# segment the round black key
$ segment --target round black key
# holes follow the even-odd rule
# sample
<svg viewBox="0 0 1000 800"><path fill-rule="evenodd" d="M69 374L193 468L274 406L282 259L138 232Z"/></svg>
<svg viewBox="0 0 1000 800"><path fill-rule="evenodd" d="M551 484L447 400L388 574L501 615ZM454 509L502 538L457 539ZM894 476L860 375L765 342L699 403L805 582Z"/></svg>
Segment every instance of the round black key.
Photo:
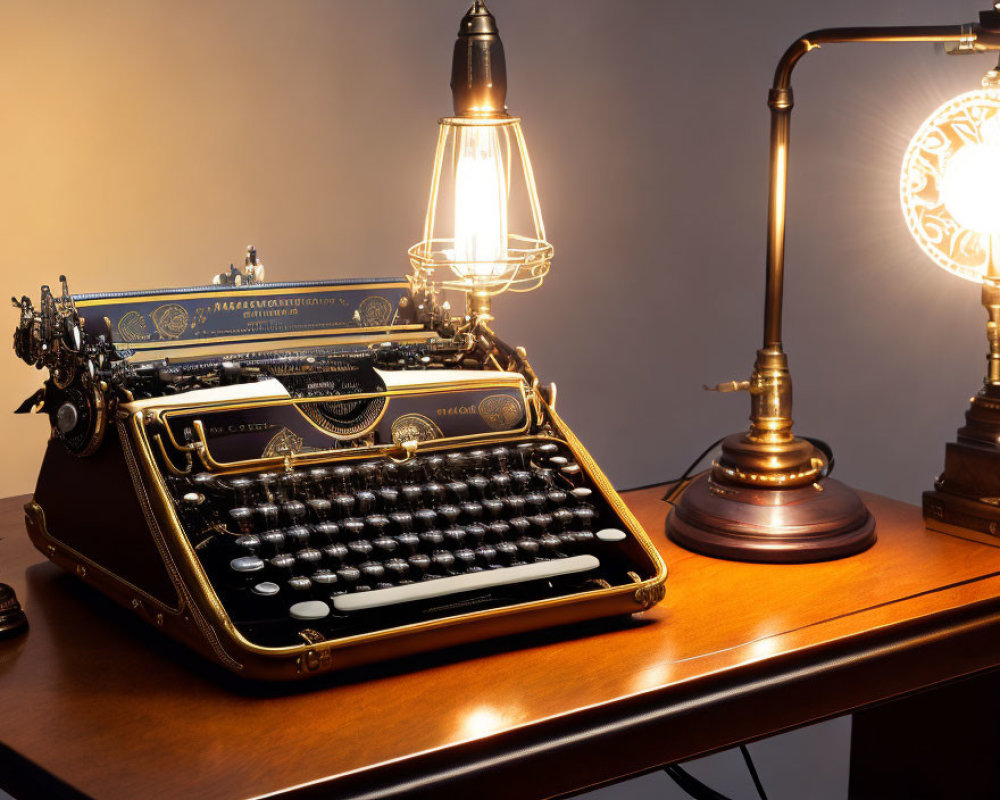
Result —
<svg viewBox="0 0 1000 800"><path fill-rule="evenodd" d="M354 539L361 536L365 528L365 524L363 520L356 518L344 519L340 524L340 528L348 538Z"/></svg>
<svg viewBox="0 0 1000 800"><path fill-rule="evenodd" d="M468 467L471 472L480 472L484 467L488 458L488 455L486 451L482 449L475 449L466 454L467 457Z"/></svg>
<svg viewBox="0 0 1000 800"><path fill-rule="evenodd" d="M250 554L256 553L259 549L261 545L260 537L250 534L240 536L236 539L235 543L240 550Z"/></svg>
<svg viewBox="0 0 1000 800"><path fill-rule="evenodd" d="M443 479L444 475L444 467L445 465L444 458L438 455L430 455L425 460L425 472L429 481L437 481Z"/></svg>
<svg viewBox="0 0 1000 800"><path fill-rule="evenodd" d="M534 470L534 479L536 485L546 489L556 486L555 475L555 471L548 468L543 468Z"/></svg>
<svg viewBox="0 0 1000 800"><path fill-rule="evenodd" d="M359 583L353 589L354 593L360 593L365 592L372 591L372 587L370 585Z"/></svg>
<svg viewBox="0 0 1000 800"><path fill-rule="evenodd" d="M401 479L404 484L409 485L417 484L423 481L424 473L423 464L421 459L411 459L403 464L401 470Z"/></svg>
<svg viewBox="0 0 1000 800"><path fill-rule="evenodd" d="M560 530L563 530L571 526L575 518L575 516L572 509L566 507L555 510L552 515L556 528Z"/></svg>
<svg viewBox="0 0 1000 800"><path fill-rule="evenodd" d="M374 548L382 554L390 554L395 553L399 546L399 544L395 538L383 535L372 541Z"/></svg>
<svg viewBox="0 0 1000 800"><path fill-rule="evenodd" d="M435 569L447 572L451 570L455 562L455 558L453 554L446 550L437 550L432 554L431 559L433 565Z"/></svg>
<svg viewBox="0 0 1000 800"><path fill-rule="evenodd" d="M413 515L408 512L394 512L388 516L395 530L401 533L407 533L413 530Z"/></svg>
<svg viewBox="0 0 1000 800"><path fill-rule="evenodd" d="M338 580L348 586L352 586L358 582L360 578L360 572L357 568L351 567L341 567L336 573Z"/></svg>
<svg viewBox="0 0 1000 800"><path fill-rule="evenodd" d="M240 532L247 535L253 531L252 520L253 515L251 509L244 507L239 507L230 509L229 514L230 518Z"/></svg>
<svg viewBox="0 0 1000 800"><path fill-rule="evenodd" d="M389 512L396 510L398 507L400 494L399 490L393 487L386 487L379 490L378 494L380 499L381 506L384 511Z"/></svg>
<svg viewBox="0 0 1000 800"><path fill-rule="evenodd" d="M503 564L507 566L515 564L518 560L518 549L516 543L504 541L506 542L498 542L495 546L499 560Z"/></svg>
<svg viewBox="0 0 1000 800"><path fill-rule="evenodd" d="M191 477L191 484L196 487L199 491L211 491L219 488L216 476L206 472L200 472Z"/></svg>
<svg viewBox="0 0 1000 800"><path fill-rule="evenodd" d="M351 493L352 487L354 470L349 466L345 465L341 465L333 468L332 473L339 489L345 493Z"/></svg>
<svg viewBox="0 0 1000 800"><path fill-rule="evenodd" d="M396 539L403 551L407 554L413 554L418 551L420 543L420 539L416 534L410 533L404 533L397 535Z"/></svg>
<svg viewBox="0 0 1000 800"><path fill-rule="evenodd" d="M469 485L464 481L451 481L446 487L450 499L457 503L467 500L469 496Z"/></svg>
<svg viewBox="0 0 1000 800"><path fill-rule="evenodd" d="M424 530L431 530L436 527L438 519L436 511L429 509L421 509L414 513L414 517L417 521L419 526Z"/></svg>
<svg viewBox="0 0 1000 800"><path fill-rule="evenodd" d="M453 505L442 505L437 510L439 516L446 525L453 525L457 520L461 512L459 508Z"/></svg>
<svg viewBox="0 0 1000 800"><path fill-rule="evenodd" d="M425 502L427 506L433 508L442 504L444 500L445 492L444 486L439 483L433 482L424 485L423 489L424 491Z"/></svg>
<svg viewBox="0 0 1000 800"><path fill-rule="evenodd" d="M444 535L447 546L451 548L461 547L464 543L466 538L466 533L464 528L453 526L444 531Z"/></svg>
<svg viewBox="0 0 1000 800"><path fill-rule="evenodd" d="M272 472L265 472L257 476L257 483L263 491L265 497L272 498L277 487L278 475Z"/></svg>
<svg viewBox="0 0 1000 800"><path fill-rule="evenodd" d="M565 552L572 553L578 551L576 533L572 531L565 531L557 535L560 542L560 548Z"/></svg>
<svg viewBox="0 0 1000 800"><path fill-rule="evenodd" d="M488 545L480 545L475 551L476 559L480 565L487 568L495 564L497 559L497 552L494 546Z"/></svg>
<svg viewBox="0 0 1000 800"><path fill-rule="evenodd" d="M274 567L280 569L289 569L295 565L295 558L293 555L285 553L280 553L269 559L269 564Z"/></svg>
<svg viewBox="0 0 1000 800"><path fill-rule="evenodd" d="M285 542L285 537L283 532L276 530L271 530L260 535L261 543L274 552L280 552L284 546Z"/></svg>
<svg viewBox="0 0 1000 800"><path fill-rule="evenodd" d="M432 563L431 558L425 554L413 554L407 560L409 565L415 578L420 578L424 576L431 567Z"/></svg>
<svg viewBox="0 0 1000 800"><path fill-rule="evenodd" d="M365 518L365 524L374 532L375 536L380 536L385 533L390 524L389 518L383 515L372 515Z"/></svg>
<svg viewBox="0 0 1000 800"><path fill-rule="evenodd" d="M555 509L560 508L568 502L569 496L565 491L555 489L549 491L546 496L549 502L551 508Z"/></svg>
<svg viewBox="0 0 1000 800"><path fill-rule="evenodd" d="M335 573L328 569L321 569L313 573L311 577L312 582L319 585L330 586L337 584L337 577Z"/></svg>
<svg viewBox="0 0 1000 800"><path fill-rule="evenodd" d="M533 443L528 442L517 445L514 451L514 461L523 469L527 467L532 453L535 447Z"/></svg>
<svg viewBox="0 0 1000 800"><path fill-rule="evenodd" d="M320 536L328 540L334 540L338 538L340 531L340 527L335 523L327 521L317 523L313 526L313 530Z"/></svg>
<svg viewBox="0 0 1000 800"><path fill-rule="evenodd" d="M289 547L304 547L309 544L310 538L310 532L308 528L300 525L285 529L285 539Z"/></svg>
<svg viewBox="0 0 1000 800"><path fill-rule="evenodd" d="M363 490L356 493L357 510L359 515L367 515L375 512L377 498L373 491Z"/></svg>
<svg viewBox="0 0 1000 800"><path fill-rule="evenodd" d="M480 545L485 539L488 531L484 525L477 523L466 525L466 535L470 545Z"/></svg>
<svg viewBox="0 0 1000 800"><path fill-rule="evenodd" d="M502 521L497 521L487 525L488 537L490 541L502 541L509 535L510 529L509 523Z"/></svg>
<svg viewBox="0 0 1000 800"><path fill-rule="evenodd" d="M506 471L509 465L511 453L508 447L499 446L492 449L489 454L495 467L502 472Z"/></svg>
<svg viewBox="0 0 1000 800"><path fill-rule="evenodd" d="M595 534L591 531L587 530L577 531L574 534L574 538L578 546L589 550L595 542L596 538Z"/></svg>
<svg viewBox="0 0 1000 800"><path fill-rule="evenodd" d="M333 497L333 502L337 509L338 514L341 518L348 517L353 514L355 505L355 500L352 495L340 494Z"/></svg>
<svg viewBox="0 0 1000 800"><path fill-rule="evenodd" d="M385 571L387 575L392 582L396 583L407 578L410 568L408 562L400 558L392 558L385 562Z"/></svg>
<svg viewBox="0 0 1000 800"><path fill-rule="evenodd" d="M291 500L282 504L282 511L285 517L290 523L294 525L303 521L307 514L307 508L303 502L296 500Z"/></svg>
<svg viewBox="0 0 1000 800"><path fill-rule="evenodd" d="M253 490L254 481L247 476L238 476L229 480L229 485L237 497L241 499L243 503L248 503Z"/></svg>
<svg viewBox="0 0 1000 800"><path fill-rule="evenodd" d="M281 476L280 481L281 485L287 496L294 496L299 492L306 477L306 474L301 472L286 472Z"/></svg>
<svg viewBox="0 0 1000 800"><path fill-rule="evenodd" d="M545 534L539 537L539 542L543 556L549 558L556 557L559 553L561 545L560 539L556 536L552 534Z"/></svg>
<svg viewBox="0 0 1000 800"><path fill-rule="evenodd" d="M539 553L540 549L540 545L539 541L531 537L520 537L516 543L522 560L530 562L535 560Z"/></svg>
<svg viewBox="0 0 1000 800"><path fill-rule="evenodd" d="M313 582L307 577L298 576L290 579L287 582L288 587L294 591L305 592L311 588Z"/></svg>
<svg viewBox="0 0 1000 800"><path fill-rule="evenodd" d="M399 468L397 464L391 460L381 461L380 472L380 478L382 486L394 486L398 485L400 481L399 474Z"/></svg>
<svg viewBox="0 0 1000 800"><path fill-rule="evenodd" d="M524 497L527 510L532 513L537 514L542 512L546 509L547 499L545 495L537 492L533 492Z"/></svg>
<svg viewBox="0 0 1000 800"><path fill-rule="evenodd" d="M502 516L503 510L503 502L500 500L487 498L482 501L481 504L484 510L486 518L491 519L496 519Z"/></svg>
<svg viewBox="0 0 1000 800"><path fill-rule="evenodd" d="M313 519L319 522L325 521L329 517L332 506L331 500L323 498L313 498L306 501L305 503L309 510Z"/></svg>
<svg viewBox="0 0 1000 800"><path fill-rule="evenodd" d="M553 524L553 517L548 514L539 514L529 517L529 522L542 533L547 532Z"/></svg>
<svg viewBox="0 0 1000 800"><path fill-rule="evenodd" d="M266 528L274 527L278 524L279 512L277 505L270 503L257 504L253 509L254 514L260 522L261 527Z"/></svg>
<svg viewBox="0 0 1000 800"><path fill-rule="evenodd" d="M303 548L296 553L296 557L299 562L309 565L314 565L322 559L322 554L320 550L313 548Z"/></svg>
<svg viewBox="0 0 1000 800"><path fill-rule="evenodd" d="M380 581L385 575L385 567L380 563L372 561L368 561L359 565L359 569L364 579L370 581Z"/></svg>
<svg viewBox="0 0 1000 800"><path fill-rule="evenodd" d="M517 538L525 535L531 530L531 524L527 518L523 517L515 517L510 520L510 525L513 530L512 535Z"/></svg>
<svg viewBox="0 0 1000 800"><path fill-rule="evenodd" d="M596 511L592 507L586 506L580 506L574 510L575 517L585 530L589 530L590 526L597 515Z"/></svg>
<svg viewBox="0 0 1000 800"><path fill-rule="evenodd" d="M324 467L317 467L310 470L309 474L309 478L315 486L320 487L331 477L329 471Z"/></svg>
<svg viewBox="0 0 1000 800"><path fill-rule="evenodd" d="M231 569L235 572L245 574L259 571L264 568L264 562L259 558L255 556L244 556L231 560L230 565Z"/></svg>
<svg viewBox="0 0 1000 800"><path fill-rule="evenodd" d="M525 507L525 500L519 495L511 495L504 498L503 502L508 515L512 517L520 516L524 513Z"/></svg>
<svg viewBox="0 0 1000 800"><path fill-rule="evenodd" d="M378 462L367 462L360 465L355 469L361 486L365 488L374 488L379 484L380 472Z"/></svg>
<svg viewBox="0 0 1000 800"><path fill-rule="evenodd" d="M347 546L350 553L356 560L365 560L369 557L373 550L373 545L369 541L362 539L357 539L348 543Z"/></svg>
<svg viewBox="0 0 1000 800"><path fill-rule="evenodd" d="M471 497L476 500L481 500L485 498L490 486L490 480L482 475L473 475L466 479L466 484L468 485Z"/></svg>
<svg viewBox="0 0 1000 800"><path fill-rule="evenodd" d="M414 512L419 506L423 495L423 490L421 486L417 485L407 485L402 488L402 495L405 506Z"/></svg>
<svg viewBox="0 0 1000 800"><path fill-rule="evenodd" d="M341 563L349 556L349 551L345 544L335 543L326 546L322 548L322 552L326 558L337 564Z"/></svg>
<svg viewBox="0 0 1000 800"><path fill-rule="evenodd" d="M432 549L430 548L440 547L444 542L444 534L439 530L430 530L422 532L418 535L420 540L426 548Z"/></svg>
<svg viewBox="0 0 1000 800"><path fill-rule="evenodd" d="M506 474L495 474L489 479L490 485L490 490L493 495L497 497L504 497L510 493L512 481L510 475Z"/></svg>
<svg viewBox="0 0 1000 800"><path fill-rule="evenodd" d="M455 452L447 454L446 459L448 474L453 478L461 478L465 472L466 462L466 457L463 453Z"/></svg>
<svg viewBox="0 0 1000 800"><path fill-rule="evenodd" d="M483 518L483 507L481 503L477 501L466 501L460 506L463 517L467 522L475 522Z"/></svg>
<svg viewBox="0 0 1000 800"><path fill-rule="evenodd" d="M472 568L476 566L476 557L473 550L466 548L462 548L454 551L455 561L455 568L461 572L468 572Z"/></svg>

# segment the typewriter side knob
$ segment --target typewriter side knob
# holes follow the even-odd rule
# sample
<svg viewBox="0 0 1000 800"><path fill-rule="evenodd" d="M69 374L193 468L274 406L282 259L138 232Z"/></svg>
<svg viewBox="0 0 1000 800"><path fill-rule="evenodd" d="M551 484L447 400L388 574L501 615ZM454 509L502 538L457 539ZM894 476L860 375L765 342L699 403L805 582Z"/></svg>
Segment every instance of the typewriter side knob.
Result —
<svg viewBox="0 0 1000 800"><path fill-rule="evenodd" d="M57 393L62 396L52 403L49 414L54 433L63 443L70 452L77 456L84 457L96 452L103 440L107 425L107 409L105 396L98 386L83 386L79 381L64 390Z"/></svg>

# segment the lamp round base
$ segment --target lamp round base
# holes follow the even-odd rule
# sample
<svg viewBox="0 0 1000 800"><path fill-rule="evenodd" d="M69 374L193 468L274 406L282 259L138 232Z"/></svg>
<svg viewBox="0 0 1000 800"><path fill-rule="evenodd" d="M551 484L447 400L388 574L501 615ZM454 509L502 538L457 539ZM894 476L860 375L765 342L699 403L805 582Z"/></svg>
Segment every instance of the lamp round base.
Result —
<svg viewBox="0 0 1000 800"><path fill-rule="evenodd" d="M826 478L820 484L784 490L752 488L716 483L707 471L691 483L667 518L666 528L668 536L682 547L702 554L724 559L764 563L805 563L837 559L853 555L870 547L876 539L874 518L854 491L838 481Z"/></svg>

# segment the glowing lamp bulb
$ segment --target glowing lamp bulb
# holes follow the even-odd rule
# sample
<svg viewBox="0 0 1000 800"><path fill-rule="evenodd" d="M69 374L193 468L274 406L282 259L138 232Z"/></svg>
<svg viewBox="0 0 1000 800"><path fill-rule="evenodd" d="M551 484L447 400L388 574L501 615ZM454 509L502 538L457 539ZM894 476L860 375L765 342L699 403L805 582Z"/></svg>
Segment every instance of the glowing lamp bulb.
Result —
<svg viewBox="0 0 1000 800"><path fill-rule="evenodd" d="M461 276L472 279L500 275L506 270L507 244L508 235L506 178L502 160L498 134L495 126L466 125L461 127L458 135L457 160L455 171L454 226L454 271Z"/></svg>
<svg viewBox="0 0 1000 800"><path fill-rule="evenodd" d="M941 183L941 198L948 211L961 226L983 234L1000 234L1000 144L991 140L989 128L995 128L1000 118L994 117L984 127L983 134L984 142L965 144L947 161Z"/></svg>

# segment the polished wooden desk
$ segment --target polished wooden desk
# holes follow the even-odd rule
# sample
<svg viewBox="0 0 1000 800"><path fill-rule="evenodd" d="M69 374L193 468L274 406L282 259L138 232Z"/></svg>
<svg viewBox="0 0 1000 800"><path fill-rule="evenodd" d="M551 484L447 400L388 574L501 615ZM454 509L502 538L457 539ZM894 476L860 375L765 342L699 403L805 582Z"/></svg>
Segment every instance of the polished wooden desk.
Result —
<svg viewBox="0 0 1000 800"><path fill-rule="evenodd" d="M31 620L28 636L0 644L0 787L27 797L160 798L245 798L263 795L360 798L409 796L499 798L538 798L567 793L859 708L1000 665L1000 548L925 530L918 508L870 495L864 496L877 517L879 541L870 551L845 561L799 566L733 564L689 554L664 540L662 487L627 492L627 500L661 549L671 569L665 602L641 619L605 622L467 647L289 687L238 685L48 563L30 547L21 522L22 497L0 501L0 578L14 586ZM884 739L877 710L860 732ZM864 791L864 781L852 781L852 796L880 796Z"/></svg>

